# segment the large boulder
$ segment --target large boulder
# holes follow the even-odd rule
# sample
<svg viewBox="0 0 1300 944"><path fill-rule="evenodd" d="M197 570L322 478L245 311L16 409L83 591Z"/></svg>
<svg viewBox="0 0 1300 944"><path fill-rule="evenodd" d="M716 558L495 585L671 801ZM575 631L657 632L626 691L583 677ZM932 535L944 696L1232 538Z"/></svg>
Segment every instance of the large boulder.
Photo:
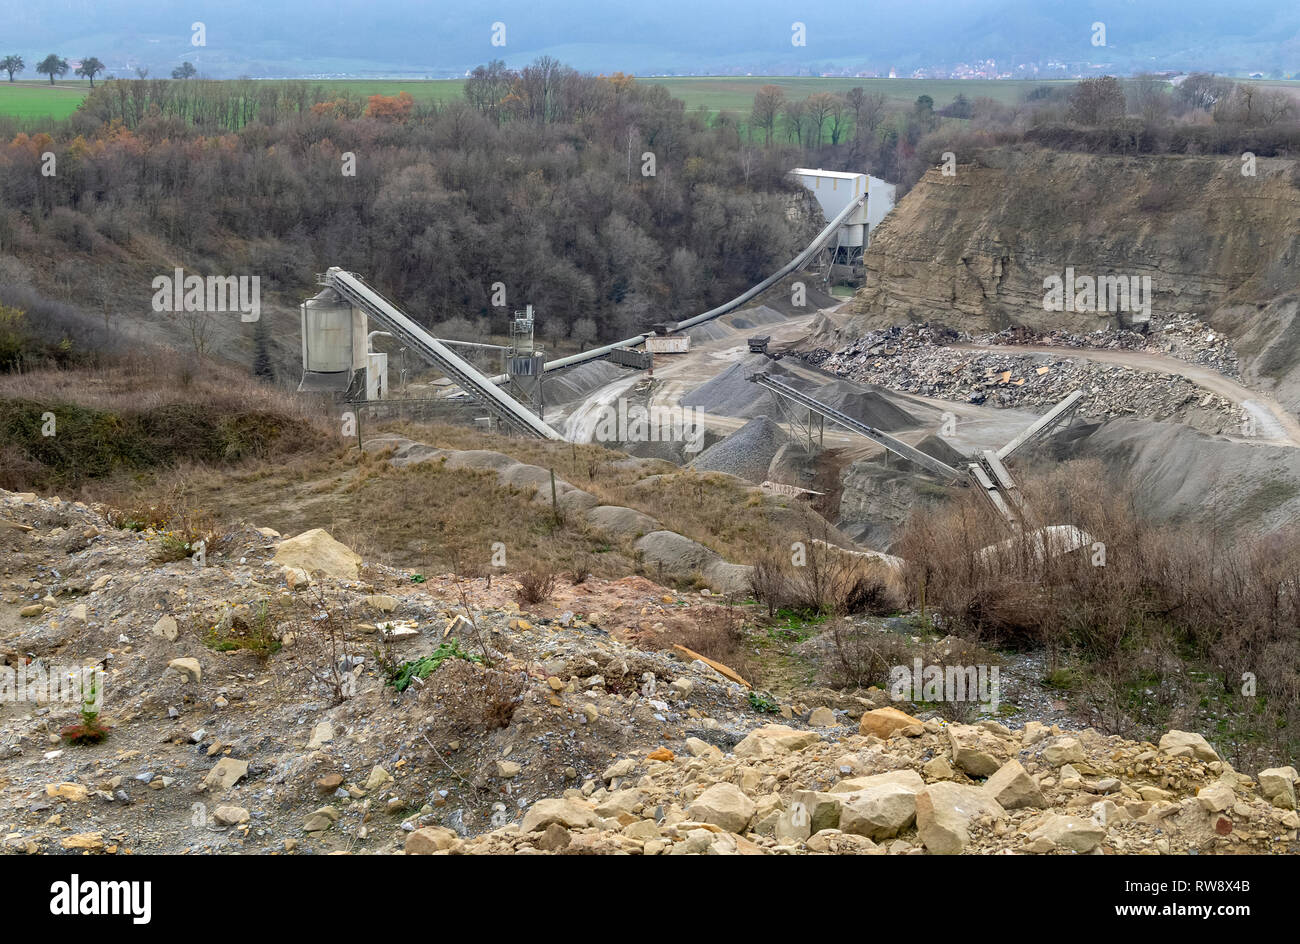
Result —
<svg viewBox="0 0 1300 944"><path fill-rule="evenodd" d="M275 562L285 567L299 569L309 574L322 574L329 577L351 580L357 579L362 562L360 555L336 540L325 529L312 529L282 542L277 549L274 558Z"/></svg>
<svg viewBox="0 0 1300 944"><path fill-rule="evenodd" d="M1200 733L1172 730L1162 736L1158 745L1160 750L1174 756L1190 756L1202 761L1211 762L1219 760L1219 756Z"/></svg>
<svg viewBox="0 0 1300 944"><path fill-rule="evenodd" d="M520 829L525 833L542 831L554 822L570 829L576 829L594 825L599 818L591 804L580 800L568 798L542 799L534 804L524 816Z"/></svg>
<svg viewBox="0 0 1300 944"><path fill-rule="evenodd" d="M1028 807L1040 808L1047 806L1047 802L1035 780L1028 773L1018 760L1012 758L987 780L983 788L987 796L998 802L1005 809L1010 810Z"/></svg>
<svg viewBox="0 0 1300 944"><path fill-rule="evenodd" d="M999 737L983 728L972 725L954 725L946 727L954 765L975 777L988 777L995 773L1008 759L1009 753L1007 746Z"/></svg>
<svg viewBox="0 0 1300 944"><path fill-rule="evenodd" d="M1261 793L1276 806L1285 809L1295 809L1297 800L1296 795L1296 783L1300 778L1295 767L1288 766L1261 770L1257 776Z"/></svg>
<svg viewBox="0 0 1300 944"><path fill-rule="evenodd" d="M1060 767L1067 764L1085 763L1087 759L1086 753L1080 741L1073 737L1061 737L1043 749L1042 754L1043 761L1054 767Z"/></svg>
<svg viewBox="0 0 1300 944"><path fill-rule="evenodd" d="M806 812L810 834L814 834L822 830L839 828L842 797L829 793L807 790L800 790L793 793L791 811L800 806Z"/></svg>
<svg viewBox="0 0 1300 944"><path fill-rule="evenodd" d="M451 849L460 844L461 840L453 830L444 827L434 826L427 826L415 830L408 835L404 845L404 852L409 855L427 855L446 850Z"/></svg>
<svg viewBox="0 0 1300 944"><path fill-rule="evenodd" d="M859 733L887 739L898 733L919 734L923 731L923 722L916 718L898 709L891 707L884 707L863 713L859 723Z"/></svg>
<svg viewBox="0 0 1300 944"><path fill-rule="evenodd" d="M745 831L756 811L756 804L735 785L728 783L717 783L705 790L689 807L688 814L696 821L715 825L734 833L741 833Z"/></svg>
<svg viewBox="0 0 1300 944"><path fill-rule="evenodd" d="M1054 814L1046 817L1029 836L1030 845L1051 843L1053 847L1086 854L1096 848L1105 837L1107 830L1094 820L1070 816Z"/></svg>
<svg viewBox="0 0 1300 944"><path fill-rule="evenodd" d="M982 788L937 781L915 795L917 835L931 854L960 854L969 842L969 825L975 818L987 814L1000 818L1006 813L997 802L986 795Z"/></svg>
<svg viewBox="0 0 1300 944"><path fill-rule="evenodd" d="M768 724L753 731L734 748L733 753L738 757L769 757L800 750L821 741L820 735L815 732L796 730L786 725L776 724Z"/></svg>
<svg viewBox="0 0 1300 944"><path fill-rule="evenodd" d="M229 757L222 757L208 773L203 782L204 790L225 791L231 788L248 774L249 765L247 761Z"/></svg>
<svg viewBox="0 0 1300 944"><path fill-rule="evenodd" d="M916 795L924 786L924 781L917 772L908 770L913 778L896 778L879 781L859 791L842 796L839 826L842 832L865 836L876 841L892 838L914 822L916 814Z"/></svg>

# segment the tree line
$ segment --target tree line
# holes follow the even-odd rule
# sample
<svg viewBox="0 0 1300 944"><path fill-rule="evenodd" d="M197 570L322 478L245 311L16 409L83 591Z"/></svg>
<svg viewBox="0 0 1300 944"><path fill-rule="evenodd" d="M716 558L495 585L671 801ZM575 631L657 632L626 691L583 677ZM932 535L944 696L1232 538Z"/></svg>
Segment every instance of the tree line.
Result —
<svg viewBox="0 0 1300 944"><path fill-rule="evenodd" d="M36 73L48 76L50 84L70 71L69 61L55 53L50 53L35 66ZM91 89L95 88L95 76L106 71L106 65L95 56L86 56L72 73L89 80ZM8 82L13 83L17 74L25 70L26 64L21 56L12 54L0 58L0 71L8 72ZM197 75L197 69L187 61L172 71L172 79L188 79ZM136 69L138 77L145 78L148 72L148 68Z"/></svg>

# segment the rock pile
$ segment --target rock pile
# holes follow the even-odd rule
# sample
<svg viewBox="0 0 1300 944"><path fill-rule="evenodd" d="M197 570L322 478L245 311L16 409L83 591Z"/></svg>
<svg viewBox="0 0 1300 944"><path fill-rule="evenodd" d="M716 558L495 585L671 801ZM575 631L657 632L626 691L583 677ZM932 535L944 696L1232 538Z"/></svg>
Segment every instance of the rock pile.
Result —
<svg viewBox="0 0 1300 944"><path fill-rule="evenodd" d="M1068 734L1033 721L1016 731L993 721L962 725L920 720L888 707L863 713L856 729L817 733L775 723L756 728L728 752L702 739L688 739L685 752L625 757L580 787L535 804L520 821L438 851L459 854L543 853L718 854L945 854L972 853L1079 854L1281 853L1297 851L1296 771L1291 767L1262 770L1256 778L1235 772L1199 734L1171 730L1156 745L1127 741L1088 730ZM406 851L421 851L428 843L413 836Z"/></svg>
<svg viewBox="0 0 1300 944"><path fill-rule="evenodd" d="M767 480L771 462L782 446L793 445L793 440L772 420L761 416L751 420L738 430L704 451L691 463L691 467L704 471L717 471L737 476L757 484Z"/></svg>
<svg viewBox="0 0 1300 944"><path fill-rule="evenodd" d="M1080 415L1095 417L1139 416L1159 420L1182 418L1192 411L1220 416L1230 424L1240 411L1228 398L1207 392L1178 374L1148 372L1124 366L1041 352L1008 353L972 351L951 347L951 343L970 340L943 327L925 324L900 326L871 332L836 352L815 351L806 358L824 369L859 382L880 385L900 392L1006 408L1046 409L1077 388L1084 392ZM1217 363L1227 357L1212 343L1203 349L1184 343L1180 321L1157 350L1163 353L1178 351ZM1105 339L1091 336L1075 338L1077 348L1128 347L1133 340L1127 336ZM979 343L1044 343L1039 337L1023 331L988 337Z"/></svg>

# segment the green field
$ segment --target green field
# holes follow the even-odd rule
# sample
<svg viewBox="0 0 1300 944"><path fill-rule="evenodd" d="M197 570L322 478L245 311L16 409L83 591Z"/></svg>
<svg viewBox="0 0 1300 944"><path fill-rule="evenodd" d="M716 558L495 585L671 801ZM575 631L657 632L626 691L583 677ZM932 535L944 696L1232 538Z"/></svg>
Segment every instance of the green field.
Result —
<svg viewBox="0 0 1300 944"><path fill-rule="evenodd" d="M690 110L726 111L738 115L748 115L757 88L769 84L782 88L788 98L804 98L816 92L827 91L841 93L858 85L870 93L883 92L890 105L911 105L922 93L931 96L937 108L949 104L959 93L972 100L986 96L1007 105L1019 101L1026 92L1040 85L1071 85L1074 80L985 80L846 78L747 76L721 77L642 78L637 81L663 85ZM24 118L64 118L73 113L90 88L84 80L61 80L53 87L46 81L27 80L14 83L0 82L0 115ZM305 80L308 84L363 97L376 94L391 95L407 90L417 101L445 101L459 99L463 94L463 79L444 80ZM1300 90L1300 82L1279 80L1236 80L1264 86Z"/></svg>
<svg viewBox="0 0 1300 944"><path fill-rule="evenodd" d="M88 81L59 81L52 87L48 81L0 81L0 115L22 118L66 118L75 111L89 90Z"/></svg>
<svg viewBox="0 0 1300 944"><path fill-rule="evenodd" d="M744 77L701 77L642 80L665 85L674 96L683 100L689 110L704 106L711 111L721 110L748 114L755 94L762 85L774 85L783 89L787 98L801 99L818 92L842 93L859 85L868 93L883 93L890 105L911 105L922 94L930 95L937 108L949 104L959 93L971 100L987 96L1005 104L1016 102L1031 89L1044 84L1073 84L1072 81L1043 82L1016 80L985 80L842 78L750 76Z"/></svg>
<svg viewBox="0 0 1300 944"><path fill-rule="evenodd" d="M940 108L960 93L971 99L987 96L1008 104L1018 100L1024 93L1040 83L1014 80L964 81L957 80L867 79L755 76L732 77L644 78L637 81L664 85L672 95L684 101L688 110L728 111L737 114L748 114L756 89L767 84L780 86L789 98L802 98L819 91L842 92L859 85L869 92L883 92L891 104L910 105L920 94L929 94ZM0 115L28 118L46 117L63 118L71 115L90 88L84 81L60 81L52 88L47 81L0 82ZM307 80L307 84L363 97L376 94L393 95L406 90L418 101L443 101L459 99L463 94L463 80Z"/></svg>

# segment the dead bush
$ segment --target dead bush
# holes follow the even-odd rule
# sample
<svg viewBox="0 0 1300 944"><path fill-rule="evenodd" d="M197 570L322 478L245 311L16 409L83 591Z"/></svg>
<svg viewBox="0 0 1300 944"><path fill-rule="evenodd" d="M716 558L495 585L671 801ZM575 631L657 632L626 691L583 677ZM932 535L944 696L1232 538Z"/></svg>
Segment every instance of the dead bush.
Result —
<svg viewBox="0 0 1300 944"><path fill-rule="evenodd" d="M848 615L855 614L883 615L897 611L902 602L902 592L896 576L887 564L841 549L821 540L811 539L789 557L777 554L764 555L755 562L750 578L750 589L755 598L767 606L769 617L784 609L807 613Z"/></svg>
<svg viewBox="0 0 1300 944"><path fill-rule="evenodd" d="M516 598L521 604L536 605L548 601L555 592L556 584L556 576L554 572L548 569L535 569L522 572L517 576L518 588L515 594Z"/></svg>
<svg viewBox="0 0 1300 944"><path fill-rule="evenodd" d="M729 667L752 685L758 686L762 681L761 665L754 657L744 623L739 614L729 608L710 608L688 621L642 635L638 640L639 644L649 649L672 650L674 645L680 645Z"/></svg>
<svg viewBox="0 0 1300 944"><path fill-rule="evenodd" d="M1024 476L1021 484L1029 507L1050 527L1011 534L973 495L912 517L900 536L898 553L907 561L902 575L909 605L934 612L943 629L974 641L1048 649L1050 674L1067 655L1081 663L1087 676L1078 687L1115 732L1150 734L1174 722L1217 732L1217 742L1234 763L1293 754L1300 736L1300 544L1296 529L1264 536L1193 526L1160 525L1141 517L1131 492L1106 476L1099 463L1067 462L1046 475Z"/></svg>
<svg viewBox="0 0 1300 944"><path fill-rule="evenodd" d="M461 659L449 659L422 682L419 697L421 706L430 709L428 720L439 737L449 733L464 735L481 734L508 726L523 696L525 685L522 675L483 666Z"/></svg>
<svg viewBox="0 0 1300 944"><path fill-rule="evenodd" d="M834 688L843 689L867 688L873 685L886 687L891 666L910 664L915 648L908 639L892 633L882 632L874 628L856 625L846 619L838 618L831 621L822 633L830 639L829 659L822 665L827 684Z"/></svg>

